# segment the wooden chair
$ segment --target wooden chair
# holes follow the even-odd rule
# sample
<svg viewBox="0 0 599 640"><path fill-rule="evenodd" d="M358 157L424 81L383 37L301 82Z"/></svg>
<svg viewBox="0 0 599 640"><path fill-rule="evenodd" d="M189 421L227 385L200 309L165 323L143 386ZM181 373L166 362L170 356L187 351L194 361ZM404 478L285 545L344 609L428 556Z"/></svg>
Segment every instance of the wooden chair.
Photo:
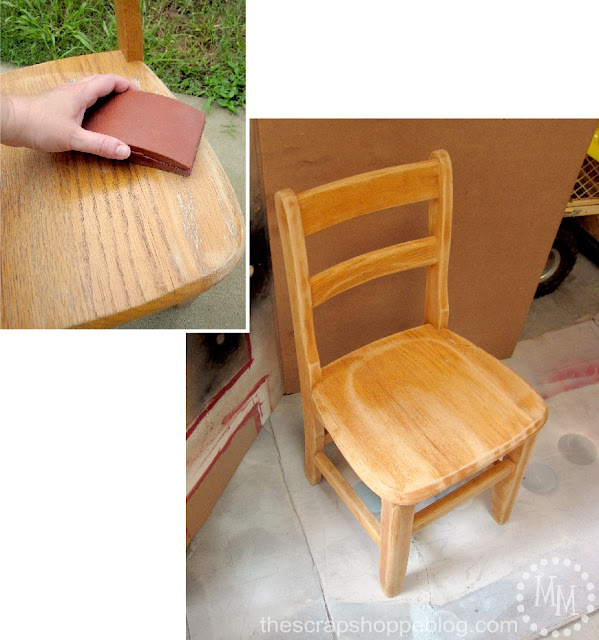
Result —
<svg viewBox="0 0 599 640"><path fill-rule="evenodd" d="M502 525L509 517L538 431L548 417L545 403L522 379L481 349L447 329L448 317L447 281L452 202L452 176L449 155L443 151L435 151L427 161L375 171L324 185L298 194L286 189L275 196L291 305L304 413L306 477L315 485L323 474L380 548L379 573L382 589L389 598L400 592L408 558L411 535L470 498L494 485L492 516ZM374 341L321 368L314 329L313 308L345 290L378 277L416 267L427 267L424 325ZM363 254L312 275L309 271L305 237L349 219L382 209L429 200L429 236ZM332 440L363 482L382 499L381 522L370 512L324 452L324 446ZM472 480L415 514L415 505L472 476Z"/></svg>
<svg viewBox="0 0 599 640"><path fill-rule="evenodd" d="M190 299L219 282L235 267L244 250L243 218L231 185L207 140L203 136L191 177L184 177L137 165L107 160L79 153L50 154L20 148L2 147L1 284L0 326L8 328L110 327ZM130 78L140 89L172 97L172 93L143 62L141 13L138 0L115 0L119 50L53 61L0 75L2 92L20 94L37 93L67 81L98 73L114 73Z"/></svg>

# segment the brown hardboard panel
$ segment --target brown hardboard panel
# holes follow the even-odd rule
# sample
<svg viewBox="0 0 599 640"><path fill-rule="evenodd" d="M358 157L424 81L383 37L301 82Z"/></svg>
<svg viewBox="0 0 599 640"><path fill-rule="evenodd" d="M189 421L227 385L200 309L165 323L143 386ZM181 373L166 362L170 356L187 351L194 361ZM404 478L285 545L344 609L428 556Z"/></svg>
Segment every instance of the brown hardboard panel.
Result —
<svg viewBox="0 0 599 640"><path fill-rule="evenodd" d="M290 188L299 191L365 171L426 159L433 150L444 147L452 157L454 176L454 218L450 268L450 328L502 359L513 352L535 290L536 286L597 120L464 120L413 120L259 120L252 123L257 129L271 246L278 322L286 393L299 391L290 312L273 197L277 189ZM323 364L374 339L422 321L422 273L409 273L383 278L357 288L327 302L316 310L317 333ZM311 271L316 272L329 261L359 253L364 245L390 244L400 237L417 237L425 210L414 206L410 211L378 213L346 223L333 240L333 231L309 239L308 248Z"/></svg>

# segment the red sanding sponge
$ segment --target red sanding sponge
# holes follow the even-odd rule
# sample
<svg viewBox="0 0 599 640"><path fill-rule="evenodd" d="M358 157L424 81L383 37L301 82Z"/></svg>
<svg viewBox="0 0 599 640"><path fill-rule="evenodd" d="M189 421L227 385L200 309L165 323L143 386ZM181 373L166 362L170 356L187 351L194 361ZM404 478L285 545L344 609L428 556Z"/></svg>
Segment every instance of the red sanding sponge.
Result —
<svg viewBox="0 0 599 640"><path fill-rule="evenodd" d="M133 90L128 90L97 101L86 113L82 125L85 129L115 137L126 143L131 149L131 155L129 159L133 162L186 176L190 175L199 145L206 118L204 113L177 100L156 94Z"/></svg>

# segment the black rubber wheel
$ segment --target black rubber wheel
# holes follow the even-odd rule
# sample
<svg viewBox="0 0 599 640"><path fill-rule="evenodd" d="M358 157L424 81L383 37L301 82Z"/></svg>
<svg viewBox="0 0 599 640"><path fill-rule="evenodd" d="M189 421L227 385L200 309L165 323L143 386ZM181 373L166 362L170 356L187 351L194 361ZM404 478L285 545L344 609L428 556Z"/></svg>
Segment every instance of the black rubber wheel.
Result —
<svg viewBox="0 0 599 640"><path fill-rule="evenodd" d="M554 291L563 281L571 271L575 264L578 251L578 247L575 234L568 220L564 220L561 224L549 255L535 294L535 298L546 295Z"/></svg>

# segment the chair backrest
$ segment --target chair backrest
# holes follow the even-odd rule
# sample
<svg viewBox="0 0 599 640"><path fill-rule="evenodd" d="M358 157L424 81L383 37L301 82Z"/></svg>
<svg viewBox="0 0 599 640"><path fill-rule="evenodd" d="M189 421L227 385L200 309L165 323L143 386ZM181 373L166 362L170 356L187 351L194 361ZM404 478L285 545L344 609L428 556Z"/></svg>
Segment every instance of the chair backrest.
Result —
<svg viewBox="0 0 599 640"><path fill-rule="evenodd" d="M143 61L143 41L142 22L140 6L140 0L114 0L118 45L124 56L127 62L138 61Z"/></svg>
<svg viewBox="0 0 599 640"><path fill-rule="evenodd" d="M440 329L447 326L449 309L448 302L447 280L451 225L452 197L452 172L450 159L447 151L439 150L432 153L429 160L370 172L334 182L296 194L290 189L277 192L275 200L288 284L302 391L310 390L322 377L314 327L313 308L340 293L375 278L418 267L427 267L424 321ZM428 200L429 236L390 246L357 256L312 275L309 271L305 237L350 219L380 210Z"/></svg>

